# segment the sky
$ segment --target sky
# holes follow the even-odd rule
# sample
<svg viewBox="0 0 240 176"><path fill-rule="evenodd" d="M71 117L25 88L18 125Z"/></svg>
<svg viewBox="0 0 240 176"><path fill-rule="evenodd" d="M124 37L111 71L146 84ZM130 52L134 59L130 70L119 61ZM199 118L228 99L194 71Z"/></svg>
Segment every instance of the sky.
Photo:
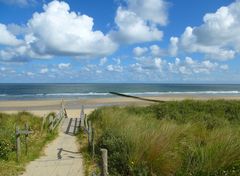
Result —
<svg viewBox="0 0 240 176"><path fill-rule="evenodd" d="M240 83L240 20L240 0L204 0L200 1L190 0L97 0L67 0L63 1L35 0L0 0L0 83L235 83Z"/></svg>

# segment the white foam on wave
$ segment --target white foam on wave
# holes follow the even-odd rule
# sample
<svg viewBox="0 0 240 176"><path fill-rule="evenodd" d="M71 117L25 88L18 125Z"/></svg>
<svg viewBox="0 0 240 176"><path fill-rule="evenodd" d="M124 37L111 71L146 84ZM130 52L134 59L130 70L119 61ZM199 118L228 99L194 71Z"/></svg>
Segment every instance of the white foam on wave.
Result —
<svg viewBox="0 0 240 176"><path fill-rule="evenodd" d="M223 94L232 95L236 95L240 94L240 91L235 90L233 91L187 91L183 92L177 91L159 92L126 92L122 94L139 96L156 95L182 95L186 94L193 95L199 95L203 94L208 95L225 95ZM8 97L6 96L13 97L65 97L70 96L68 97L75 96L109 96L112 94L108 93L89 92L87 93L50 93L30 94L12 95L4 94L0 94L0 97Z"/></svg>
<svg viewBox="0 0 240 176"><path fill-rule="evenodd" d="M240 94L240 91L189 91L183 92L175 91L177 92L173 91L169 91L167 92L145 92L129 93L124 93L122 94L133 95L167 95L171 94L169 95L174 94Z"/></svg>
<svg viewBox="0 0 240 176"><path fill-rule="evenodd" d="M45 96L102 96L111 95L108 93L102 93L90 92L88 93L57 93L49 94L45 94Z"/></svg>

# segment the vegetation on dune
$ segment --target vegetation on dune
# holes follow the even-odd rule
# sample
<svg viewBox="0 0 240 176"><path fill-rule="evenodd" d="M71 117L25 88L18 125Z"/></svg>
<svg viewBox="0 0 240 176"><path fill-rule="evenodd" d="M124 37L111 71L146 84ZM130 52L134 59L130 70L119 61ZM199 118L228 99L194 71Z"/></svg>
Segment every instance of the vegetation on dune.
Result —
<svg viewBox="0 0 240 176"><path fill-rule="evenodd" d="M42 119L30 113L26 112L20 112L16 114L8 114L0 113L0 175L8 176L12 176L17 175L24 170L26 163L36 158L40 155L43 148L46 143L52 140L56 137L57 133L55 130L52 134L47 132L47 128L43 128L42 133L41 131ZM21 155L19 164L16 161L16 143L15 130L16 124L20 129L24 129L25 123L28 123L31 131L35 132L29 135L28 144L28 156L25 155L25 151L24 136L21 136Z"/></svg>
<svg viewBox="0 0 240 176"><path fill-rule="evenodd" d="M167 102L146 107L107 107L96 110L90 115L89 119L93 122L96 133L97 152L101 148L108 148L109 156L109 167L110 175L159 175L169 175L184 176L188 175L201 176L218 176L225 175L234 176L240 174L240 101L213 100L209 101L199 101L185 100L187 101Z"/></svg>

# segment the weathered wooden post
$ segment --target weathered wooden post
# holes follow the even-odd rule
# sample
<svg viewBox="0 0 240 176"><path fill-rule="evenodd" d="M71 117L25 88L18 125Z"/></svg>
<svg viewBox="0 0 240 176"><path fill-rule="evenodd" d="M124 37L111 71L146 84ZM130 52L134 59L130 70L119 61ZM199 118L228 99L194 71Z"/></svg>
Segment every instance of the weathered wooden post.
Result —
<svg viewBox="0 0 240 176"><path fill-rule="evenodd" d="M29 128L28 123L25 123L25 131L26 129L25 138L25 154L28 155L28 140Z"/></svg>
<svg viewBox="0 0 240 176"><path fill-rule="evenodd" d="M68 118L67 112L65 108L64 109L64 117L67 118Z"/></svg>
<svg viewBox="0 0 240 176"><path fill-rule="evenodd" d="M80 118L78 126L80 130L81 128L81 123L82 119Z"/></svg>
<svg viewBox="0 0 240 176"><path fill-rule="evenodd" d="M92 128L92 139L91 144L92 154L92 158L94 158L95 154L95 150L94 137L95 137L94 134L94 128Z"/></svg>
<svg viewBox="0 0 240 176"><path fill-rule="evenodd" d="M46 115L44 115L42 121L41 130L41 134L43 132L46 120Z"/></svg>
<svg viewBox="0 0 240 176"><path fill-rule="evenodd" d="M87 116L85 113L84 118L84 123L85 129L88 129Z"/></svg>
<svg viewBox="0 0 240 176"><path fill-rule="evenodd" d="M64 109L64 101L62 97L61 104L61 108Z"/></svg>
<svg viewBox="0 0 240 176"><path fill-rule="evenodd" d="M53 124L54 126L53 121L54 120L52 114L49 118L49 124L50 126L49 127L51 133L53 129Z"/></svg>
<svg viewBox="0 0 240 176"><path fill-rule="evenodd" d="M20 150L21 145L20 147L21 143L20 138L20 133L19 128L20 127L16 126L16 132L15 130L16 134L16 156L17 162L19 162L20 156L20 152L21 148Z"/></svg>
<svg viewBox="0 0 240 176"><path fill-rule="evenodd" d="M91 148L92 136L92 128L91 121L88 121L88 140L89 152Z"/></svg>
<svg viewBox="0 0 240 176"><path fill-rule="evenodd" d="M108 174L108 153L107 149L100 149L100 150L102 154L102 164L101 168L102 166L101 171L101 176L107 176Z"/></svg>
<svg viewBox="0 0 240 176"><path fill-rule="evenodd" d="M82 105L80 116L81 122L81 127L84 127L84 116L85 118L84 111L84 106Z"/></svg>

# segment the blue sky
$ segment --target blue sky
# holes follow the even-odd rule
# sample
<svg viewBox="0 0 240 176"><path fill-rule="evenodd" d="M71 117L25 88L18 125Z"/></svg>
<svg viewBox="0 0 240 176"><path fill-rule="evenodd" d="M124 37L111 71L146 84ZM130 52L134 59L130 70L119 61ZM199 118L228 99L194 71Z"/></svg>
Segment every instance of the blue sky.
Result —
<svg viewBox="0 0 240 176"><path fill-rule="evenodd" d="M0 0L0 82L51 82L135 82L180 83L240 83L239 73L240 31L240 1L226 0L199 1L187 0L108 0L101 1L97 0L68 0L64 1L32 0Z"/></svg>

